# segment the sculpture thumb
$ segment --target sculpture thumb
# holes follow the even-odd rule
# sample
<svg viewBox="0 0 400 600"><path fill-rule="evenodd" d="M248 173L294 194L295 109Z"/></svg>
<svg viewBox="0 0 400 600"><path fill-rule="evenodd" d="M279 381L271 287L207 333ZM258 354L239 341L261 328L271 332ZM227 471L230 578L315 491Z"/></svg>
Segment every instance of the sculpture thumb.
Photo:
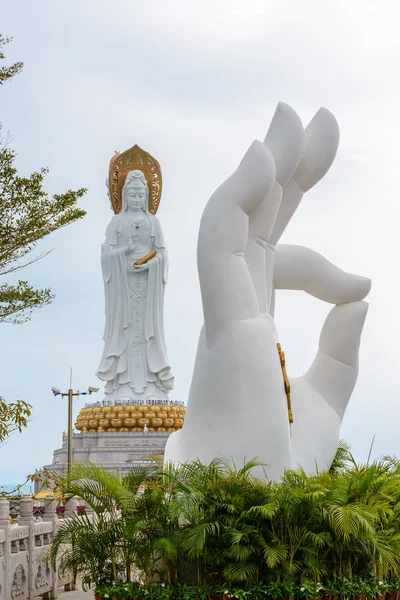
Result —
<svg viewBox="0 0 400 600"><path fill-rule="evenodd" d="M318 353L312 365L303 378L312 388L320 394L342 419L357 379L358 373L360 340L369 304L365 302L352 302L346 304L335 306L328 315L321 332Z"/></svg>

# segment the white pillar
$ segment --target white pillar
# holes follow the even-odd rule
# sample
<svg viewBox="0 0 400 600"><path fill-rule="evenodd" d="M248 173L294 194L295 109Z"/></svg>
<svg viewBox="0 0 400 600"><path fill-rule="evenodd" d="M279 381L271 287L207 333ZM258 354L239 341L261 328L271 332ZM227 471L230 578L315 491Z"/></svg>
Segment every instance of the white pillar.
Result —
<svg viewBox="0 0 400 600"><path fill-rule="evenodd" d="M9 501L5 498L0 498L0 532L3 531L5 535L4 550L4 599L11 598L11 592L10 585L11 587L10 564L11 549L10 544L10 532L11 524L10 526L9 507Z"/></svg>

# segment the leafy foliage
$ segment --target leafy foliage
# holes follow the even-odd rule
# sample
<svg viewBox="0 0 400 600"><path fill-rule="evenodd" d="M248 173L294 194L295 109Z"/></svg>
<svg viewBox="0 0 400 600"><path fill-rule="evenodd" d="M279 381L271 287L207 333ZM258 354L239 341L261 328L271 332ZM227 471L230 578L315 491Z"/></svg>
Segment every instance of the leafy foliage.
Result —
<svg viewBox="0 0 400 600"><path fill-rule="evenodd" d="M17 402L7 404L4 399L0 396L0 446L12 432L17 430L21 432L23 428L27 426L27 420L31 414L31 406L27 403L21 400L15 401Z"/></svg>
<svg viewBox="0 0 400 600"><path fill-rule="evenodd" d="M296 596L309 599L320 597L320 589L341 588L326 595L367 596L366 588L377 594L379 579L388 582L400 581L400 460L388 457L369 465L357 465L351 460L343 464L340 452L336 469L308 476L302 470L286 472L280 483L260 481L251 474L256 461L249 462L240 469L233 469L221 459L205 465L197 461L161 470L154 466L146 469L134 469L124 481L93 465L74 465L71 475L61 482L61 491L81 497L92 507L95 517L64 522L53 545L53 557L61 550L66 564L79 570L84 575L89 572L92 581L115 585L120 580L129 580L133 571L139 572L142 580L149 582L156 577L170 585L192 583L202 586L232 586L245 590L262 582L268 586L268 596L274 598L292 598ZM112 564L112 576L106 582L101 568ZM89 566L96 556L98 567ZM90 547L89 539L96 540Z"/></svg>
<svg viewBox="0 0 400 600"><path fill-rule="evenodd" d="M38 483L38 488L34 495L38 494L43 490L50 490L55 489L60 485L61 476L54 471L44 468L40 470L28 475L23 483L18 484L11 490L6 491L0 485L0 497L5 497L11 500L19 500L24 494L23 489L26 484Z"/></svg>
<svg viewBox="0 0 400 600"><path fill-rule="evenodd" d="M355 577L350 579L341 578L328 582L326 586L319 584L306 583L298 585L294 583L284 584L276 582L253 584L243 587L233 586L226 583L219 586L188 586L184 584L166 585L162 583L152 583L145 585L129 582L122 582L115 585L100 584L96 589L96 596L102 600L112 599L117 600L196 600L227 599L270 600L297 599L312 600L332 598L353 600L363 598L367 600L374 600L386 596L388 600L397 600L400 589L399 577L389 581L381 581L372 577L365 579Z"/></svg>
<svg viewBox="0 0 400 600"><path fill-rule="evenodd" d="M13 77L17 74L21 72L23 66L23 62L17 62L10 66L4 66L0 68L0 85L4 84L4 82ZM5 60L5 55L3 51L5 45L11 41L11 38L5 37L0 33L0 60Z"/></svg>
<svg viewBox="0 0 400 600"><path fill-rule="evenodd" d="M76 463L71 466L70 472L59 484L59 490L67 500L75 495L79 497L92 509L84 515L64 520L53 542L50 557L55 567L57 558L61 554L64 569L81 575L83 583L87 585L94 583L116 584L118 579L122 574L128 581L136 550L134 537L128 535L127 522L125 512L120 510L120 502L130 502L137 494L139 487L147 478L146 472L141 469L136 479L134 471L130 474L129 485L125 485L117 475L110 474L106 469L90 464L80 464Z"/></svg>
<svg viewBox="0 0 400 600"><path fill-rule="evenodd" d="M69 191L64 194L51 196L45 192L42 186L47 169L42 169L26 178L19 176L14 166L15 153L6 147L0 150L0 275L5 275L17 271L43 257L43 254L28 260L24 260L34 249L38 241L54 231L83 217L86 212L76 206L77 200L83 196L86 190ZM50 289L36 290L25 281L20 281L14 286L6 284L0 285L0 322L22 323L29 319L33 308L47 305L54 299Z"/></svg>
<svg viewBox="0 0 400 600"><path fill-rule="evenodd" d="M77 207L77 201L87 192L84 188L74 191L70 190L62 194L49 195L43 188L43 182L48 170L43 168L27 177L21 177L14 165L16 153L3 144L0 148L0 275L6 275L21 269L43 257L47 253L31 257L31 253L35 248L38 241L60 228L70 224L84 216L86 212ZM15 286L5 283L0 286L0 322L19 324L29 320L33 309L51 303L53 296L50 289L35 290L27 281L19 281ZM0 85L21 71L23 64L18 62L10 66L0 68ZM0 60L5 60L4 46L11 40L0 35Z"/></svg>

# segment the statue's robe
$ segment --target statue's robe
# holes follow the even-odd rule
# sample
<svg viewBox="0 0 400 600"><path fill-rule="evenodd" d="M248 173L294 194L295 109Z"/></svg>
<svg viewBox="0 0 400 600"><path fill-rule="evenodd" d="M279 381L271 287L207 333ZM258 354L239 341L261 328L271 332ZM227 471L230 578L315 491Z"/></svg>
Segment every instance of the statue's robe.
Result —
<svg viewBox="0 0 400 600"><path fill-rule="evenodd" d="M168 258L160 224L156 216L149 214L150 226L149 250L153 249L158 253L151 261L146 272L147 278L143 335L144 339L147 376L144 381L135 380L130 367L129 346L129 332L132 323L134 310L128 280L132 275L128 274L129 258L125 253L125 247L129 244L130 238L129 224L125 215L121 213L113 217L106 231L106 239L102 247L101 261L105 288L105 311L106 319L104 335L104 350L97 374L100 379L106 381L105 391L107 396L112 395L112 401L117 398L119 388L129 386L134 394L146 394L147 387L160 391L159 398L165 398L167 392L173 388L173 378L167 356L163 327L163 314L164 292L168 271Z"/></svg>

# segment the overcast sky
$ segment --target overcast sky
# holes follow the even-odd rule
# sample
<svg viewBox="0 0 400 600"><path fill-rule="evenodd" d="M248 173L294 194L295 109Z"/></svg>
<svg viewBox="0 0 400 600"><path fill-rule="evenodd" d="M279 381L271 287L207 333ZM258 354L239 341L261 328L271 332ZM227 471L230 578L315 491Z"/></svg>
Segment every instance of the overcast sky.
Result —
<svg viewBox="0 0 400 600"><path fill-rule="evenodd" d="M55 251L19 275L38 287L51 286L57 297L51 306L35 311L31 322L22 326L0 325L0 393L9 401L22 398L33 404L33 419L26 431L14 435L0 450L0 483L15 483L41 465L50 463L67 423L67 402L51 396L51 385L67 390L72 365L74 389L99 385L95 372L101 355L104 320L103 286L99 256L105 229L111 217L105 186L109 160L116 149L122 151L136 143L152 153L163 165L164 187L159 214L170 256L170 275L165 298L165 325L169 355L176 382L171 399L187 401L202 313L196 265L196 244L200 215L211 193L234 170L253 138L263 139L278 100L291 104L306 125L321 105L332 111L340 124L341 140L337 157L327 176L308 193L281 241L311 246L343 269L372 278L370 306L362 341L359 378L341 430L359 460L365 460L374 433L376 437L373 455L400 454L399 423L399 296L400 78L399 11L396 0L245 0L112 0L69 0L8 3L0 9L0 31L15 38L6 49L8 62L23 60L24 71L0 89L0 122L10 131L20 173L27 175L45 165L51 169L45 188L53 194L85 186L89 191L80 204L88 213L85 219L43 240L38 249ZM300 293L278 294L276 318L290 376L306 371L317 349L319 332L330 306ZM74 409L75 416L84 402L77 400Z"/></svg>

